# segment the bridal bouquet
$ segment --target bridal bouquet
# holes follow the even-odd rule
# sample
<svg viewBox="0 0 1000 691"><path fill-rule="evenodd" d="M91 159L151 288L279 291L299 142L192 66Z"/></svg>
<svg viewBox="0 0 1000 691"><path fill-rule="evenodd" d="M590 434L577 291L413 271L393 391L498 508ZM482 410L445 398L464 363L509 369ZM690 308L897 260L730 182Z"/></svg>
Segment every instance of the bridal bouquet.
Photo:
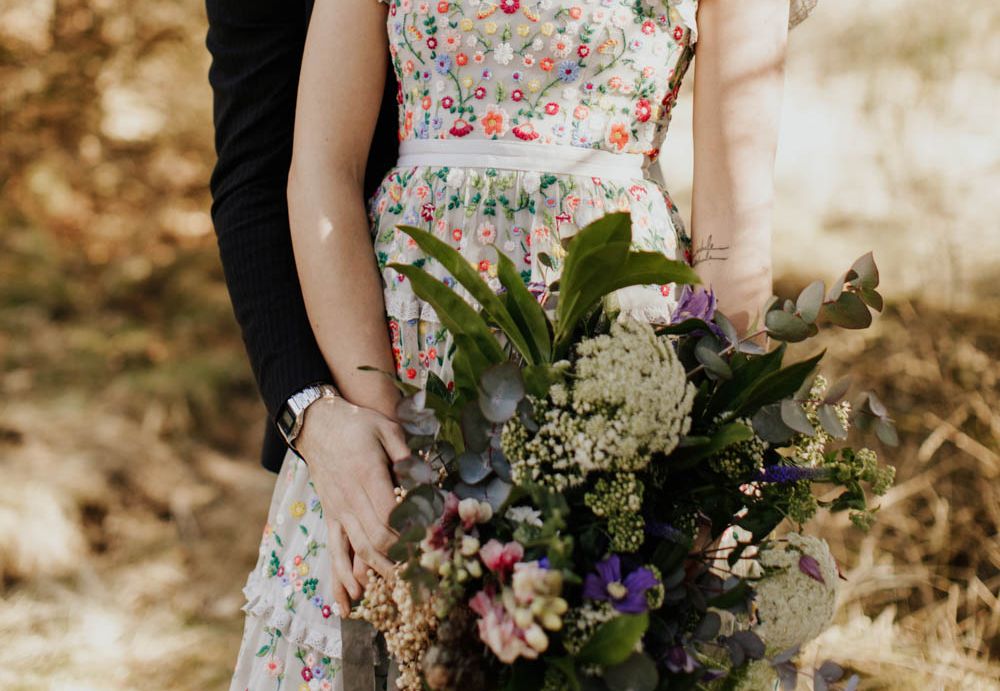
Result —
<svg viewBox="0 0 1000 691"><path fill-rule="evenodd" d="M820 508L847 512L860 528L869 527L875 512L868 499L885 493L894 476L871 449L838 446L852 423L894 444L895 428L880 400L867 391L853 407L845 398L849 382L830 383L814 371L823 353L791 365L784 362L787 343L812 338L822 323L864 329L882 304L872 255L861 257L829 290L818 280L792 301L771 298L762 329L741 339L689 265L658 253L632 251L629 214L613 212L584 227L569 241L558 282L533 292L503 253L497 252L500 291L494 291L458 252L423 229L399 226L456 280L451 288L418 266L392 265L435 310L454 338L454 387L431 374L422 389L406 384L399 414L416 453L396 467L402 497L390 520L400 536L390 555L400 563L393 579L372 578L354 615L381 630L401 670L399 689L536 691L794 688L800 673L794 661L799 647L819 634L831 621L840 572L825 542L800 531ZM618 312L615 291L632 286L674 283L682 290L672 324L652 325ZM809 672L816 689L834 688L845 672L832 660ZM780 344L768 352L753 340L764 332ZM795 530L777 532L787 520Z"/></svg>

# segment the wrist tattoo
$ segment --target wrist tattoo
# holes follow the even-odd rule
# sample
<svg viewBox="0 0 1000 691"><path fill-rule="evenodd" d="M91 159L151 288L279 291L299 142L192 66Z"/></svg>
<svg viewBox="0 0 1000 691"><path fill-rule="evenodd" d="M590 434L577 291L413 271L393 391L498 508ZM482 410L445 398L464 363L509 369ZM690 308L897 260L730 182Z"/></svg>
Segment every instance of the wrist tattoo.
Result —
<svg viewBox="0 0 1000 691"><path fill-rule="evenodd" d="M692 257L692 266L703 262L716 260L723 261L727 260L726 252L730 249L729 245L721 246L715 246L712 235L709 235L694 251Z"/></svg>

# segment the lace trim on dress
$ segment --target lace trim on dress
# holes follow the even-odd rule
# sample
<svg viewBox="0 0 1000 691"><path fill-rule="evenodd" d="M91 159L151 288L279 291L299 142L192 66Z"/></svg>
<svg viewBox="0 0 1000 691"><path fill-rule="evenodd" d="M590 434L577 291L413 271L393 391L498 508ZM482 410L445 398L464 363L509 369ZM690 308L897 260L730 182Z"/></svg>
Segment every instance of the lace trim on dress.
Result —
<svg viewBox="0 0 1000 691"><path fill-rule="evenodd" d="M790 8L788 28L791 29L795 27L807 18L813 11L818 3L818 0L790 0ZM690 9L690 7L682 3L675 6L683 22L690 30L690 44L692 45L696 43L698 39L698 32L695 11Z"/></svg>
<svg viewBox="0 0 1000 691"><path fill-rule="evenodd" d="M342 639L339 626L335 624L317 624L309 622L310 617L302 613L298 615L285 609L285 599L281 592L271 588L261 587L257 579L253 577L242 589L247 601L240 609L247 614L262 619L267 626L277 629L288 642L304 647L310 648L333 658L340 659L342 652Z"/></svg>

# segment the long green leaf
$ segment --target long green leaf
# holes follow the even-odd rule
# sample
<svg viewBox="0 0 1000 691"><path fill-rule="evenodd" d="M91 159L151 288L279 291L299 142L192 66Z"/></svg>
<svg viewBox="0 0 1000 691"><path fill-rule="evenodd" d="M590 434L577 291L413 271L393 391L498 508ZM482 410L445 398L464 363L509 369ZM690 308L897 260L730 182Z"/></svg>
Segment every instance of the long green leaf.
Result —
<svg viewBox="0 0 1000 691"><path fill-rule="evenodd" d="M816 355L771 373L756 381L741 399L733 415L737 416L754 412L762 406L779 401L795 393L825 354L825 349Z"/></svg>
<svg viewBox="0 0 1000 691"><path fill-rule="evenodd" d="M585 311L576 307L581 287L601 274L595 261L598 257L605 268L604 276L613 275L627 255L631 239L631 218L629 213L616 212L604 215L578 230L570 242L560 275L560 293L557 311L557 342L563 334L571 333L579 316Z"/></svg>
<svg viewBox="0 0 1000 691"><path fill-rule="evenodd" d="M536 355L535 364L547 363L551 355L551 338L549 321L543 308L528 289L512 261L497 248L498 276L502 285L506 288L507 307L510 314L532 346Z"/></svg>
<svg viewBox="0 0 1000 691"><path fill-rule="evenodd" d="M501 329L505 333L512 344L525 359L534 364L534 358L525 336L517 325L501 299L490 287L462 254L427 231L409 225L397 225L398 229L413 238L421 249L440 263L481 305L484 311Z"/></svg>
<svg viewBox="0 0 1000 691"><path fill-rule="evenodd" d="M412 265L391 262L388 266L405 275L410 281L416 295L430 304L435 310L442 323L452 334L456 340L463 335L468 337L467 345L472 346L490 363L499 363L505 361L507 357L499 343L480 314L467 302L451 289L422 269Z"/></svg>
<svg viewBox="0 0 1000 691"><path fill-rule="evenodd" d="M579 663L606 666L619 665L629 658L639 640L641 639L648 627L649 619L648 613L640 614L623 614L602 624L595 632L576 656Z"/></svg>

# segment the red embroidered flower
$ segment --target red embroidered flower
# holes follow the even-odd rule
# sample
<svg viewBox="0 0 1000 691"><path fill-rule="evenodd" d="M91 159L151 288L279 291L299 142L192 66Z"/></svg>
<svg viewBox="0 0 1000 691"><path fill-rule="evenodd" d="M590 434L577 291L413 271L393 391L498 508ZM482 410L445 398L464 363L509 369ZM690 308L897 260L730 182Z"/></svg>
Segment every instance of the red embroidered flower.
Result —
<svg viewBox="0 0 1000 691"><path fill-rule="evenodd" d="M465 66L468 62L468 56L464 53L457 53L455 59L456 64L460 66Z"/></svg>
<svg viewBox="0 0 1000 691"><path fill-rule="evenodd" d="M523 99L523 91L520 89L514 89L511 94L512 101L518 102Z"/></svg>
<svg viewBox="0 0 1000 691"><path fill-rule="evenodd" d="M441 0L437 5L437 11L442 14L448 14L450 7L450 3L445 0Z"/></svg>
<svg viewBox="0 0 1000 691"><path fill-rule="evenodd" d="M431 202L427 202L422 205L421 212L421 216L425 221L429 221L433 220L433 216L435 208L435 205Z"/></svg>
<svg viewBox="0 0 1000 691"><path fill-rule="evenodd" d="M436 37L432 36L426 40L427 47L432 50L436 49L438 42Z"/></svg>
<svg viewBox="0 0 1000 691"><path fill-rule="evenodd" d="M463 236L463 232L461 228L454 228L452 231L452 237L455 242L460 242Z"/></svg>
<svg viewBox="0 0 1000 691"><path fill-rule="evenodd" d="M684 32L682 27L679 25L675 27L673 33L675 40L679 41L683 38Z"/></svg>
<svg viewBox="0 0 1000 691"><path fill-rule="evenodd" d="M582 58L587 57L590 51L590 47L584 44L580 44L577 49L578 56Z"/></svg>
<svg viewBox="0 0 1000 691"><path fill-rule="evenodd" d="M416 378L417 372L415 368L410 367L406 370L406 374L407 378L412 380Z"/></svg>
<svg viewBox="0 0 1000 691"><path fill-rule="evenodd" d="M332 614L332 610L330 606L328 605L324 605L321 609L322 614L324 618L329 618Z"/></svg>
<svg viewBox="0 0 1000 691"><path fill-rule="evenodd" d="M490 267L490 263L488 259L483 259L478 263L478 267L479 271L483 272L487 272Z"/></svg>
<svg viewBox="0 0 1000 691"><path fill-rule="evenodd" d="M538 138L541 135L536 131L531 123L524 123L526 124L516 126L511 129L514 135L520 139L527 141L532 141Z"/></svg>
<svg viewBox="0 0 1000 691"><path fill-rule="evenodd" d="M462 118L458 118L453 124L449 131L454 137L463 137L471 133L473 129L472 125L467 122Z"/></svg>
<svg viewBox="0 0 1000 691"><path fill-rule="evenodd" d="M454 101L451 96L446 96L441 99L441 106L446 109L450 109L453 105Z"/></svg>
<svg viewBox="0 0 1000 691"><path fill-rule="evenodd" d="M421 105L424 110L429 110L432 104L432 100L430 96L424 96L421 101Z"/></svg>
<svg viewBox="0 0 1000 691"><path fill-rule="evenodd" d="M312 670L308 666L302 667L301 674L302 678L307 682L313 679L313 675Z"/></svg>
<svg viewBox="0 0 1000 691"><path fill-rule="evenodd" d="M671 291L671 284L662 284L660 288L661 295L665 297L669 296Z"/></svg>
<svg viewBox="0 0 1000 691"><path fill-rule="evenodd" d="M551 71L554 66L554 60L550 57L544 57L539 63L539 67L544 71Z"/></svg>
<svg viewBox="0 0 1000 691"><path fill-rule="evenodd" d="M519 0L500 0L500 8L504 13L509 14L513 14L519 9L520 5Z"/></svg>
<svg viewBox="0 0 1000 691"><path fill-rule="evenodd" d="M480 86L475 89L473 96L477 99L483 99L486 95L486 91L485 87Z"/></svg>
<svg viewBox="0 0 1000 691"><path fill-rule="evenodd" d="M635 114L638 121L645 122L650 119L652 112L650 103L648 99L642 98L636 102Z"/></svg>
<svg viewBox="0 0 1000 691"><path fill-rule="evenodd" d="M651 35L655 32L656 28L655 24L652 20L646 19L643 23L641 27L642 32L647 35Z"/></svg>
<svg viewBox="0 0 1000 691"><path fill-rule="evenodd" d="M550 102L545 105L545 110L546 114L551 115L555 115L559 112L559 107L558 103L554 102Z"/></svg>
<svg viewBox="0 0 1000 691"><path fill-rule="evenodd" d="M277 570L276 573L277 576L280 577L284 575L285 570L283 565L280 565Z"/></svg>

